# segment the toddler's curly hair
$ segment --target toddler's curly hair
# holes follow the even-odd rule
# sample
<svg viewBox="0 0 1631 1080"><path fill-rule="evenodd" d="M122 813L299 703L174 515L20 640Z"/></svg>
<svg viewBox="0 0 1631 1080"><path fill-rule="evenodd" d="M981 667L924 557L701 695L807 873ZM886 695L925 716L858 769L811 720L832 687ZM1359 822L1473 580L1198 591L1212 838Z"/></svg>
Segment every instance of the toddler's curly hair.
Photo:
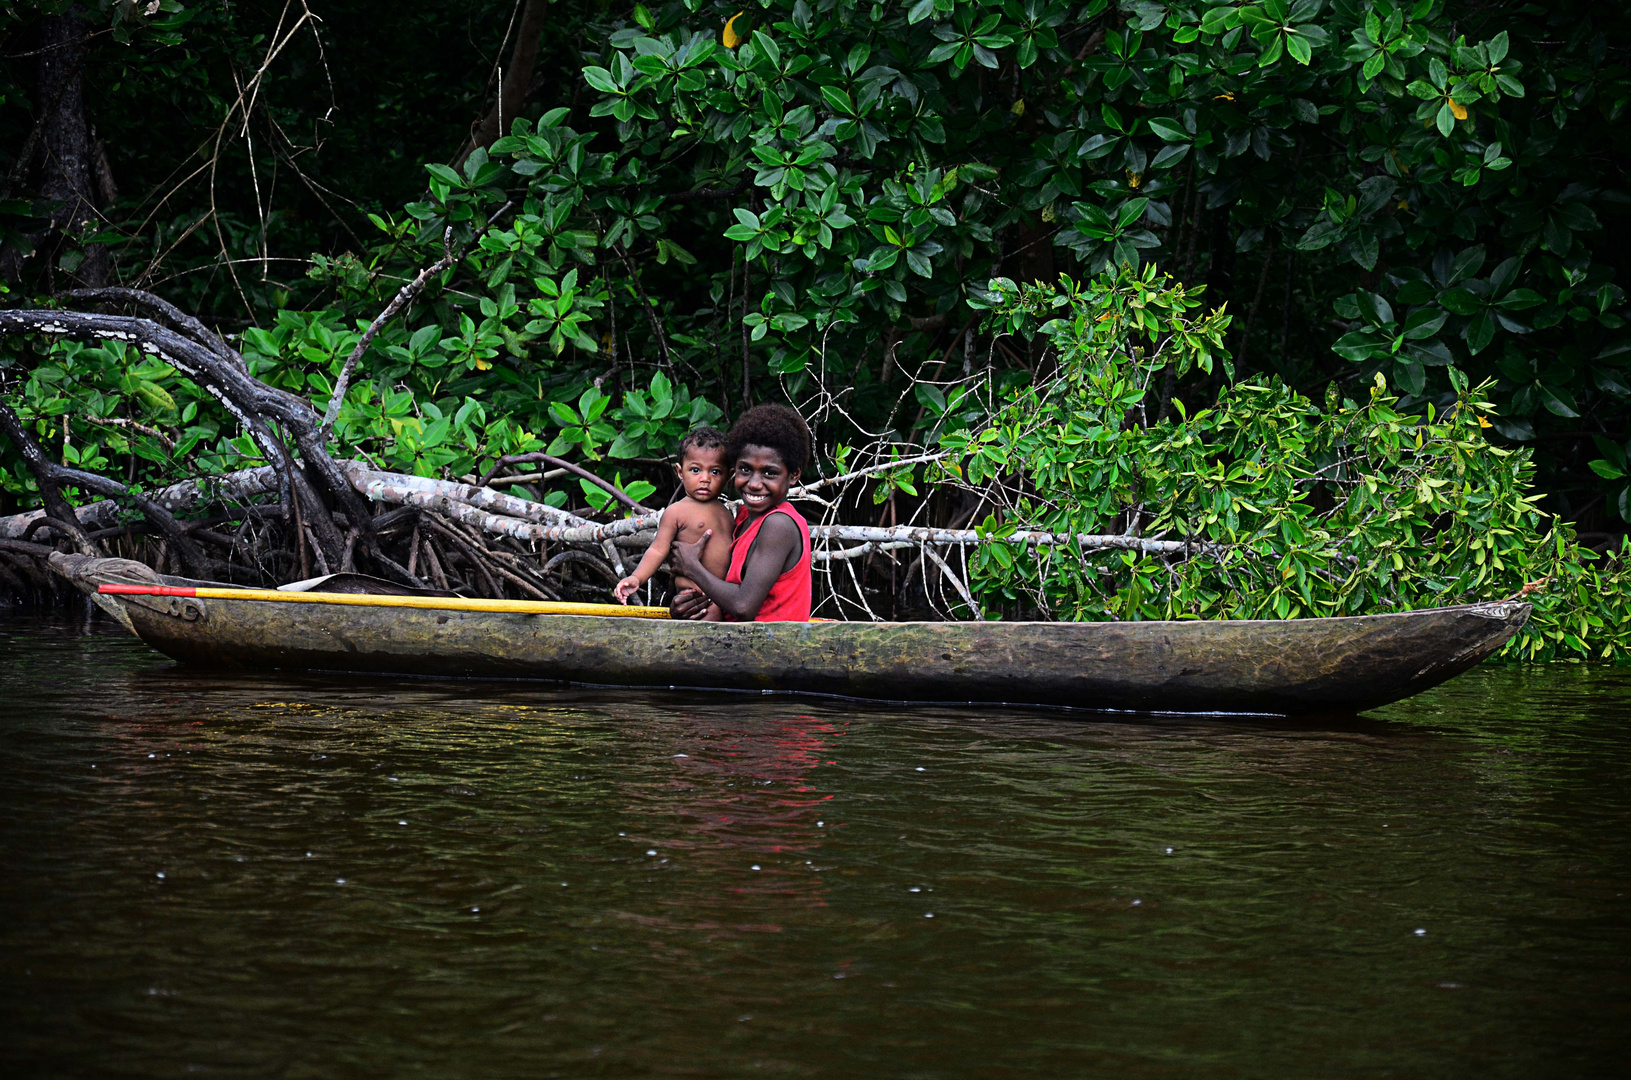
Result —
<svg viewBox="0 0 1631 1080"><path fill-rule="evenodd" d="M695 450L701 451L723 449L727 447L726 435L709 425L701 425L690 431L682 440L679 446L677 456L678 460L683 462L688 452Z"/></svg>
<svg viewBox="0 0 1631 1080"><path fill-rule="evenodd" d="M808 465L812 449L812 438L808 427L798 412L786 406L773 404L762 404L753 407L739 417L726 437L727 460L734 465L747 445L761 446L774 450L790 472L802 472Z"/></svg>

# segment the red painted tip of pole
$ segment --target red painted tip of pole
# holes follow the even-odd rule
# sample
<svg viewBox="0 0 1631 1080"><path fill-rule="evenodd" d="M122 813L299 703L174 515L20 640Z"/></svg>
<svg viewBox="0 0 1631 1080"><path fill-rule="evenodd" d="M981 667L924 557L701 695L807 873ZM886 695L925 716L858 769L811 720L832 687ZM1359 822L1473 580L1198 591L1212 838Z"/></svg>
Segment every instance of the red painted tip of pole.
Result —
<svg viewBox="0 0 1631 1080"><path fill-rule="evenodd" d="M196 587L176 587L160 585L122 584L102 584L97 588L100 594L186 597L191 598L196 597Z"/></svg>

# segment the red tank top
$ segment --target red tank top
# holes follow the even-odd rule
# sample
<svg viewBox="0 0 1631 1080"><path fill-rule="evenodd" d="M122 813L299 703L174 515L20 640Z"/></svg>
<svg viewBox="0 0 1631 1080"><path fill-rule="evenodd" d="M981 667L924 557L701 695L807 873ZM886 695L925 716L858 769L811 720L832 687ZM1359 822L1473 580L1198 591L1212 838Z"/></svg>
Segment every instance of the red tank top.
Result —
<svg viewBox="0 0 1631 1080"><path fill-rule="evenodd" d="M790 503L784 502L772 510L760 516L743 530L742 526L748 514L745 508L739 510L726 582L740 584L747 558L763 524L773 514L785 514L795 523L801 536L802 548L799 559L792 568L782 573L772 585L754 621L810 621L812 606L812 567L810 534L807 522Z"/></svg>

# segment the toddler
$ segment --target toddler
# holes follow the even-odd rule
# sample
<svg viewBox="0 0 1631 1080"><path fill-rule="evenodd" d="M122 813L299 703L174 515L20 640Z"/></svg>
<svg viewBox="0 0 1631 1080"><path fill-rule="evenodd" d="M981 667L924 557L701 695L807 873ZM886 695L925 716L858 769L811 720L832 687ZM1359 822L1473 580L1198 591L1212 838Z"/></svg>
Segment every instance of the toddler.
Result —
<svg viewBox="0 0 1631 1080"><path fill-rule="evenodd" d="M685 497L664 509L655 539L634 572L617 583L613 594L626 605L631 595L649 580L668 558L674 542L696 543L712 530L700 559L709 571L722 578L730 564L734 518L720 500L727 476L725 436L714 428L704 426L691 431L681 443L676 471L684 488ZM675 574L674 592L698 588L691 579ZM718 616L711 611L708 618L717 620Z"/></svg>

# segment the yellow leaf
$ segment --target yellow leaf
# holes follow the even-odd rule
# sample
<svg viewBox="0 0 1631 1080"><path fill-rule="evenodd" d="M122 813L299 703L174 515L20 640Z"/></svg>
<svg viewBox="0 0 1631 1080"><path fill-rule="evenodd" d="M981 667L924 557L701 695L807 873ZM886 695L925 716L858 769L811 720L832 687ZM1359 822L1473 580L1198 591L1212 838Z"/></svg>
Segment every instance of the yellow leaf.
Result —
<svg viewBox="0 0 1631 1080"><path fill-rule="evenodd" d="M1487 429L1492 427L1492 425L1484 416L1480 415L1477 418L1481 428Z"/></svg>
<svg viewBox="0 0 1631 1080"><path fill-rule="evenodd" d="M1452 114L1456 120L1466 120L1468 117L1468 112L1466 108L1458 103L1452 98L1447 98L1447 102Z"/></svg>
<svg viewBox="0 0 1631 1080"><path fill-rule="evenodd" d="M1016 117L1021 117L1025 114L1026 105L1024 99L1020 98L1014 102L1009 111Z"/></svg>
<svg viewBox="0 0 1631 1080"><path fill-rule="evenodd" d="M1141 175L1134 173L1129 170L1126 175L1129 188L1136 189L1140 186L1141 180Z"/></svg>
<svg viewBox="0 0 1631 1080"><path fill-rule="evenodd" d="M724 46L729 49L733 49L740 45L744 38L735 29L734 25L746 12L739 11L724 24L722 35L722 41Z"/></svg>

